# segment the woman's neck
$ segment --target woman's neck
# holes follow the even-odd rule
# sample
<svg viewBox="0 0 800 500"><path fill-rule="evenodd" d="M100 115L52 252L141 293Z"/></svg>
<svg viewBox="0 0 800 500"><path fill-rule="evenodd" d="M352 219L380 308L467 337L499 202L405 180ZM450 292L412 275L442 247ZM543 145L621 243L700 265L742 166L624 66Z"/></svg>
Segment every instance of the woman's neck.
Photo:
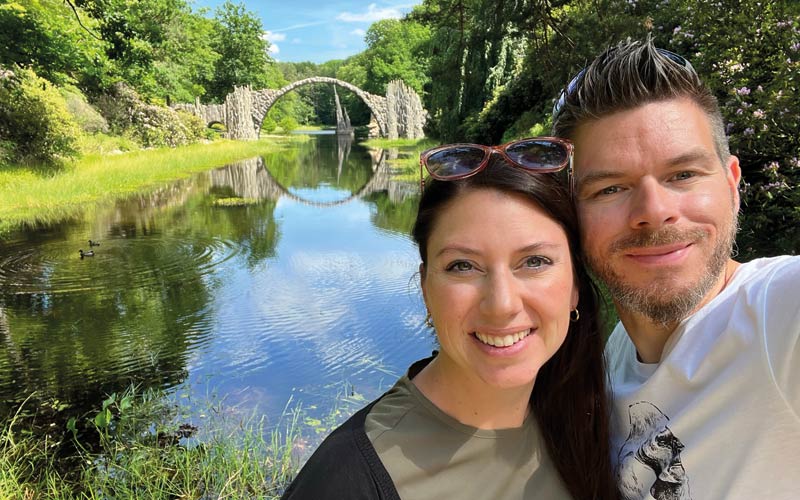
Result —
<svg viewBox="0 0 800 500"><path fill-rule="evenodd" d="M530 407L529 402L533 384L510 388L499 388L488 385L472 374L464 375L449 369L448 362L440 355L434 359L416 376L412 379L412 383L434 404L441 410L465 425L481 429L495 429L516 428L522 425L529 412Z"/></svg>

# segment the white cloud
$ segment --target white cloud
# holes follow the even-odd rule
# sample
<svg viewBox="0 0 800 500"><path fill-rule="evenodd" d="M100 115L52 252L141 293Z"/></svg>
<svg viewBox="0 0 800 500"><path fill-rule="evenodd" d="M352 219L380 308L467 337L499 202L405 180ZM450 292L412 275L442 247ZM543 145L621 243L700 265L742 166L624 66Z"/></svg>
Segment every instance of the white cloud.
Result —
<svg viewBox="0 0 800 500"><path fill-rule="evenodd" d="M376 3L371 3L367 8L366 12L359 13L343 12L337 15L336 19L346 22L374 22L379 20L392 18L397 19L402 17L403 15L399 8L394 7L378 8Z"/></svg>
<svg viewBox="0 0 800 500"><path fill-rule="evenodd" d="M358 28L351 31L350 34L363 37L366 33L367 32L363 29Z"/></svg>
<svg viewBox="0 0 800 500"><path fill-rule="evenodd" d="M326 24L329 22L327 21L314 21L316 22L311 22L292 25L288 27L274 30L270 30L273 32L281 32L288 31L310 27Z"/></svg>
<svg viewBox="0 0 800 500"><path fill-rule="evenodd" d="M265 39L271 42L276 42L283 41L286 39L286 35L283 33L277 33L269 31L266 31L263 36Z"/></svg>
<svg viewBox="0 0 800 500"><path fill-rule="evenodd" d="M278 54L280 51L279 46L273 43L269 46L268 51L269 53L273 55Z"/></svg>

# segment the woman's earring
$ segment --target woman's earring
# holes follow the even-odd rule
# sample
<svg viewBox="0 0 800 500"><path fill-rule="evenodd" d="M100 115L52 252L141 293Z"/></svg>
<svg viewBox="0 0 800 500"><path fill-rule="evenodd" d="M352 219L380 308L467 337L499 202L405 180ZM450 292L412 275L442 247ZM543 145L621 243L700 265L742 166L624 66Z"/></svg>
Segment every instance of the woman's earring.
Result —
<svg viewBox="0 0 800 500"><path fill-rule="evenodd" d="M434 328L434 323L433 325L432 318L430 312L427 312L425 319L425 325L430 328Z"/></svg>
<svg viewBox="0 0 800 500"><path fill-rule="evenodd" d="M580 316L579 309L578 311L577 307L571 311L570 312L570 321L572 322L576 322L579 320Z"/></svg>

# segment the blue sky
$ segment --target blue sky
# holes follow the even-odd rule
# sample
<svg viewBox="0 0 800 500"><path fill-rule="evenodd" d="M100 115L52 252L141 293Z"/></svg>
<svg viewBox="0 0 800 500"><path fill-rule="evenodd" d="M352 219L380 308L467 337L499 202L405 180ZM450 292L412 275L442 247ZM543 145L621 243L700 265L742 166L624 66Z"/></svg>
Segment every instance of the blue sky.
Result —
<svg viewBox="0 0 800 500"><path fill-rule="evenodd" d="M410 11L415 4L419 4L422 0L390 0L367 2L340 0L243 0L247 9L261 18L268 39L272 45L272 55L276 60L293 62L310 61L319 63L334 59L343 59L365 49L364 35L368 27L377 20L389 18L399 18ZM225 0L195 0L193 8L210 7L212 12Z"/></svg>

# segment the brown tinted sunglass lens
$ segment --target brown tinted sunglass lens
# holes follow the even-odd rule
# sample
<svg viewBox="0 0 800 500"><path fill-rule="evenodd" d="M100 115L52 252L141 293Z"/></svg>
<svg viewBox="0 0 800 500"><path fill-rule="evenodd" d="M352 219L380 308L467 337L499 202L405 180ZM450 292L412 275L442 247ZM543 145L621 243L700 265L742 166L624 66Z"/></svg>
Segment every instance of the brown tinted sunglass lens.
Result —
<svg viewBox="0 0 800 500"><path fill-rule="evenodd" d="M486 153L483 149L472 146L452 146L434 153L427 157L426 164L428 170L433 177L448 178L462 176L477 169L485 157Z"/></svg>
<svg viewBox="0 0 800 500"><path fill-rule="evenodd" d="M549 141L537 140L530 140L528 141L522 141L509 145L505 151L506 155L513 161L524 168L534 170L558 168L566 164L568 157L567 147L561 143Z"/></svg>

